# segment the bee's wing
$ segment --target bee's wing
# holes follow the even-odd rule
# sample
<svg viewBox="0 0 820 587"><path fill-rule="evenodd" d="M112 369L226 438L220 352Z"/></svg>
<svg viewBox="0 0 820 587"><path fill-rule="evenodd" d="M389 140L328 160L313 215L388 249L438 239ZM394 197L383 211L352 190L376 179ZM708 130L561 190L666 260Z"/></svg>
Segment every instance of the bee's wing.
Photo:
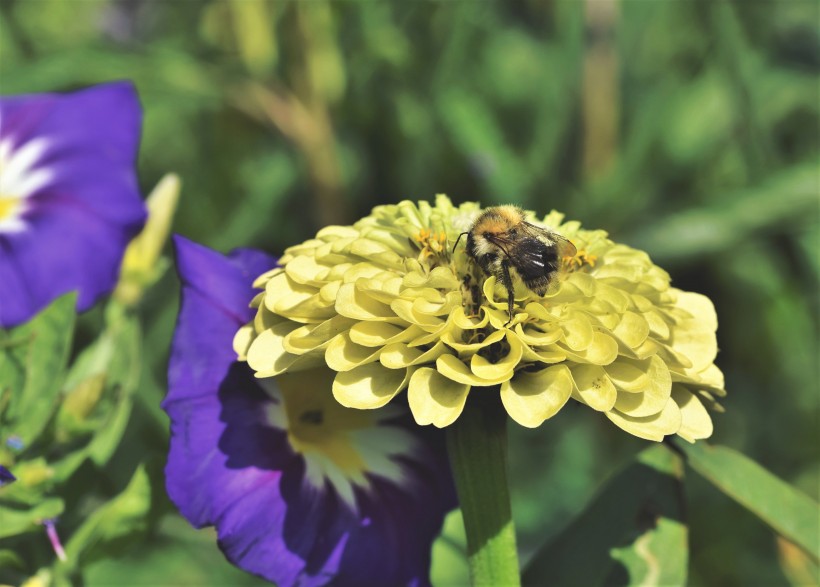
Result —
<svg viewBox="0 0 820 587"><path fill-rule="evenodd" d="M547 228L532 224L528 222L522 222L524 232L535 238L544 239L554 242L558 249L559 257L574 257L577 253L577 249L573 243L568 239L557 233Z"/></svg>

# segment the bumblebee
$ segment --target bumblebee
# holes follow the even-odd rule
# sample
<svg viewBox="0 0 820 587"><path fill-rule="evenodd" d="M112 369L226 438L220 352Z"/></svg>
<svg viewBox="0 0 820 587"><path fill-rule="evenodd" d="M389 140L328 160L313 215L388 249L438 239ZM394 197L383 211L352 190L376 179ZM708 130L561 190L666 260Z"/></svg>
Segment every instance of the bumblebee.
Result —
<svg viewBox="0 0 820 587"><path fill-rule="evenodd" d="M458 236L467 235L466 253L486 274L495 276L507 291L509 319L508 323L512 321L514 312L514 296L513 275L517 274L529 290L539 295L544 295L559 269L562 257L576 255L576 248L569 240L547 228L526 222L523 209L512 205L504 205L486 209L475 221L470 230Z"/></svg>

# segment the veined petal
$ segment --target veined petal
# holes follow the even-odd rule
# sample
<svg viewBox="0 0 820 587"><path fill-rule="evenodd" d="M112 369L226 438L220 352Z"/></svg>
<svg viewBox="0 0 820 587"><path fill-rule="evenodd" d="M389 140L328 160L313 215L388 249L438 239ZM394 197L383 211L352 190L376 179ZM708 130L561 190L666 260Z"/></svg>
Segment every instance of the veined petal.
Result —
<svg viewBox="0 0 820 587"><path fill-rule="evenodd" d="M624 312L618 324L611 333L620 340L629 348L635 348L642 344L646 339L650 331L649 325L645 318L639 314L632 312Z"/></svg>
<svg viewBox="0 0 820 587"><path fill-rule="evenodd" d="M670 399L661 412L645 417L635 417L624 414L614 409L606 413L607 417L620 428L640 438L661 442L665 436L677 433L681 427L682 421L682 414L676 403Z"/></svg>
<svg viewBox="0 0 820 587"><path fill-rule="evenodd" d="M560 325L563 331L563 339L567 347L573 351L583 351L593 345L594 333L591 322L586 316L579 312L573 312L569 318L561 321Z"/></svg>
<svg viewBox="0 0 820 587"><path fill-rule="evenodd" d="M368 363L372 363L378 361L379 355L383 352L381 348L366 347L352 342L349 333L345 332L335 337L326 348L325 355L325 361L330 368L340 372L347 371Z"/></svg>
<svg viewBox="0 0 820 587"><path fill-rule="evenodd" d="M365 321L363 322L356 322L351 325L349 335L351 340L355 343L363 346L372 347L378 347L410 340L423 332L417 327L404 324L395 324L385 321L381 321L373 322Z"/></svg>
<svg viewBox="0 0 820 587"><path fill-rule="evenodd" d="M625 361L618 361L605 367L607 373L610 379L615 385L617 389L628 392L640 393L650 385L648 371L637 365L629 363Z"/></svg>
<svg viewBox="0 0 820 587"><path fill-rule="evenodd" d="M618 344L613 338L601 332L596 332L593 333L592 342L589 347L582 351L574 351L567 349L566 352L568 357L580 363L587 363L595 365L609 365L617 359L618 355Z"/></svg>
<svg viewBox="0 0 820 587"><path fill-rule="evenodd" d="M568 368L563 365L557 365L538 371L532 372L520 371L512 379L501 384L500 390L502 402L511 418L523 426L533 428L538 426L556 414L565 404L571 395L572 389L572 379Z"/></svg>
<svg viewBox="0 0 820 587"><path fill-rule="evenodd" d="M471 386L489 386L501 383L508 380L512 377L512 371L506 371L500 372L489 378L483 378L476 375L468 369L466 365L455 356L450 354L444 354L437 358L436 363L436 368L440 374L456 382Z"/></svg>
<svg viewBox="0 0 820 587"><path fill-rule="evenodd" d="M417 423L421 425L432 424L438 428L442 428L451 424L462 412L470 388L469 384L457 382L441 374L437 370L429 368L421 368L414 372L410 379L408 391L408 400L410 408Z"/></svg>
<svg viewBox="0 0 820 587"><path fill-rule="evenodd" d="M571 371L574 388L573 394L576 399L598 411L608 412L615 406L618 395L615 387L603 367L595 365L574 365Z"/></svg>
<svg viewBox="0 0 820 587"><path fill-rule="evenodd" d="M504 339L507 334L503 331L496 331L485 337L479 337L476 333L475 338L480 339L473 342L463 342L462 332L449 330L444 332L441 337L442 341L462 355L475 353L483 349Z"/></svg>
<svg viewBox="0 0 820 587"><path fill-rule="evenodd" d="M693 443L697 440L709 438L712 434L713 430L713 426L711 418L705 407L697 397L683 386L676 384L672 386L672 398L679 408L681 413L682 421L681 426L677 433L686 440Z"/></svg>
<svg viewBox="0 0 820 587"><path fill-rule="evenodd" d="M335 398L343 406L360 409L372 409L384 406L400 391L406 386L412 373L412 369L390 369L383 366L379 363L369 363L347 371L338 373L333 381L332 389Z"/></svg>
<svg viewBox="0 0 820 587"><path fill-rule="evenodd" d="M399 343L392 344L384 348L379 358L382 365L391 369L400 369L416 365L421 365L434 362L440 356L448 352L444 344L440 342L427 350L411 347L405 344Z"/></svg>
<svg viewBox="0 0 820 587"><path fill-rule="evenodd" d="M291 354L300 355L315 351L326 349L330 342L338 335L349 330L356 322L350 319L338 315L317 324L308 324L290 331L283 339L282 344L284 349Z"/></svg>
<svg viewBox="0 0 820 587"><path fill-rule="evenodd" d="M520 362L523 354L523 345L514 334L510 333L505 338L508 348L506 353L501 356L495 357L491 360L480 354L475 354L471 357L470 364L471 371L477 376L483 379L495 379L501 376L505 373L511 373ZM487 349L491 354L493 349Z"/></svg>
<svg viewBox="0 0 820 587"><path fill-rule="evenodd" d="M247 351L247 362L252 369L263 376L271 376L281 374L298 360L299 356L288 353L283 346L285 337L298 327L292 323L281 323L273 327L266 329L254 339Z"/></svg>
<svg viewBox="0 0 820 587"><path fill-rule="evenodd" d="M671 394L672 382L668 367L658 356L650 358L645 367L647 374L647 386L639 392L619 393L615 406L618 411L633 417L643 417L658 413L663 410L669 400Z"/></svg>
<svg viewBox="0 0 820 587"><path fill-rule="evenodd" d="M345 283L339 289L336 301L336 311L340 314L349 318L360 320L366 320L376 318L390 318L395 315L391 310L389 306L371 297L366 293L358 289L354 283Z"/></svg>
<svg viewBox="0 0 820 587"><path fill-rule="evenodd" d="M718 327L717 316L713 304L710 299L701 294L679 290L676 289L677 297L677 301L676 306L681 308L687 311L693 321L697 322L701 329L714 332Z"/></svg>

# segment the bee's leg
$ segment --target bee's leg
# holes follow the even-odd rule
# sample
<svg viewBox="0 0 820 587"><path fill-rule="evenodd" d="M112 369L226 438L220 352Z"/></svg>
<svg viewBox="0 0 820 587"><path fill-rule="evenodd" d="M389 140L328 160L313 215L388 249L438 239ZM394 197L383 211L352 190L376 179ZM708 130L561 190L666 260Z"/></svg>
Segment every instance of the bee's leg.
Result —
<svg viewBox="0 0 820 587"><path fill-rule="evenodd" d="M506 259L500 262L501 270L502 283L507 292L508 298L508 320L505 326L512 322L514 311L514 289L510 271L510 267L509 263Z"/></svg>

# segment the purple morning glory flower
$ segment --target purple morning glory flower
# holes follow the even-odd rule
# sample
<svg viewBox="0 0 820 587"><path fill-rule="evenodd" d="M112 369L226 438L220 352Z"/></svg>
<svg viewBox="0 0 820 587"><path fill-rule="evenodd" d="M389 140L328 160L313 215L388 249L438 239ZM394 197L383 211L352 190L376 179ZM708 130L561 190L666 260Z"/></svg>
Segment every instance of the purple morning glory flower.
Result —
<svg viewBox="0 0 820 587"><path fill-rule="evenodd" d="M138 190L135 166L141 123L141 113L134 87L128 82L116 82L68 94L46 94L0 97L0 327L8 327L26 321L59 295L74 290L78 292L77 310L84 311L115 286L124 249L144 224L146 212Z"/></svg>
<svg viewBox="0 0 820 587"><path fill-rule="evenodd" d="M0 465L0 487L11 483L16 481L16 477L7 469L4 466Z"/></svg>
<svg viewBox="0 0 820 587"><path fill-rule="evenodd" d="M169 364L169 393L162 406L171 418L171 442L166 474L168 494L184 516L196 527L216 525L219 545L229 560L240 567L277 583L280 587L326 585L428 585L431 545L439 533L445 514L455 506L455 494L440 430L415 426L407 409L392 406L370 411L344 408L334 400L331 389L334 373L326 369L304 371L270 379L256 379L248 365L237 361L231 345L235 332L254 315L248 304L255 294L251 284L256 276L273 267L275 260L257 251L239 250L226 257L176 236L177 268L182 281L182 302Z"/></svg>

